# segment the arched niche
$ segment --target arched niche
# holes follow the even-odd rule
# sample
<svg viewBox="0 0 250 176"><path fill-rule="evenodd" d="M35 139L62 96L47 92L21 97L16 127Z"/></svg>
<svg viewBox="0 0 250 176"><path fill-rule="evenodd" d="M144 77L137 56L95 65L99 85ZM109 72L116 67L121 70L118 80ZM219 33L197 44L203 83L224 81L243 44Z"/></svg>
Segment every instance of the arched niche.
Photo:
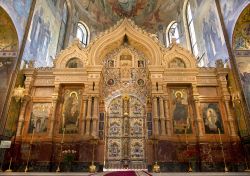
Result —
<svg viewBox="0 0 250 176"><path fill-rule="evenodd" d="M66 64L66 68L83 68L83 64L81 60L81 59L74 57L76 58L72 58L69 60L68 61Z"/></svg>
<svg viewBox="0 0 250 176"><path fill-rule="evenodd" d="M192 54L187 50L184 48L180 47L180 45L175 43L173 43L169 46L171 47L164 53L164 57L162 61L162 65L163 65L167 68L196 68L196 60L193 54Z"/></svg>
<svg viewBox="0 0 250 176"><path fill-rule="evenodd" d="M54 61L54 64L55 68L68 68L67 65L68 62L73 58L78 58L80 63L80 61L82 62L82 66L86 66L88 63L87 51L83 48L82 49L81 45L80 45L78 40L75 40L69 47L64 50L61 51Z"/></svg>
<svg viewBox="0 0 250 176"><path fill-rule="evenodd" d="M186 68L185 62L180 58L176 57L172 59L169 63L168 67L171 68Z"/></svg>
<svg viewBox="0 0 250 176"><path fill-rule="evenodd" d="M97 38L94 42L90 44L89 55L89 63L92 65L101 65L103 59L107 54L108 53L120 46L124 44L124 39L125 35L128 39L128 44L131 45L138 50L142 51L149 60L150 65L159 65L162 59L161 48L162 47L156 38L153 34L150 34L144 31L135 25L129 20L125 18L121 23L121 24L117 25L113 28L110 29L110 31L106 31L101 37Z"/></svg>

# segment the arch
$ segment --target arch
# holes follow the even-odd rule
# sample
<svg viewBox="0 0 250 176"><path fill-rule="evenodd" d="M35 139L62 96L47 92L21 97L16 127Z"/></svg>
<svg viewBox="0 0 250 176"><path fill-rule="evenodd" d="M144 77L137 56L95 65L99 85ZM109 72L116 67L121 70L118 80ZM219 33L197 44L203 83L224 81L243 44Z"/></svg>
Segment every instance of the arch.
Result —
<svg viewBox="0 0 250 176"><path fill-rule="evenodd" d="M193 21L193 16L191 12L191 8L189 0L185 0L183 8L183 15L184 29L186 36L187 43L187 47L197 58L198 54L198 49L196 37Z"/></svg>
<svg viewBox="0 0 250 176"><path fill-rule="evenodd" d="M87 54L85 50L82 50L81 45L82 44L79 44L78 40L77 40L73 42L71 46L70 46L66 49L61 51L61 53L59 53L57 57L54 61L55 68L66 68L66 66L70 59L75 58L79 58L83 64L83 67L87 65L88 63Z"/></svg>
<svg viewBox="0 0 250 176"><path fill-rule="evenodd" d="M10 90L12 86L14 87L15 82L12 81L12 76L15 72L14 71L16 67L18 61L19 43L18 33L13 21L8 13L1 6L0 9L0 62L0 83L1 81L0 87L1 91L0 92L0 116L1 120L0 125L0 131L1 135L4 129L12 131L13 121L9 119L15 119L15 121L17 117L15 113L9 113L7 116L8 110L8 100L9 102L11 96L8 90L9 88Z"/></svg>
<svg viewBox="0 0 250 176"><path fill-rule="evenodd" d="M236 67L238 71L239 76L241 85L242 85L244 97L246 101L248 109L249 111L250 109L250 86L249 82L250 72L249 70L250 66L250 59L249 55L250 47L249 29L250 27L249 23L250 13L250 4L244 8L241 12L234 27L232 39L232 48L234 51L235 55ZM243 117L238 116L241 118Z"/></svg>
<svg viewBox="0 0 250 176"><path fill-rule="evenodd" d="M248 8L250 3L247 1L246 1L242 4L241 4L239 8L242 10L235 9L233 9L237 11L234 14L233 12L233 17L234 17L232 21L232 24L230 24L230 27L227 23L226 26L229 36L229 39L232 47L233 45L233 37L235 28L238 21L243 11Z"/></svg>
<svg viewBox="0 0 250 176"><path fill-rule="evenodd" d="M101 64L101 61L103 58L107 53L123 44L123 39L125 35L126 35L129 41L129 44L134 46L138 50L142 51L149 60L150 64L154 65L155 64L160 64L161 60L162 60L161 47L158 41L153 34L150 34L144 31L137 26L133 24L132 23L130 19L129 21L126 17L121 23L120 26L118 23L114 28L111 28L111 31L106 31L106 32L102 34L103 35L93 42L90 48L89 55L90 61L89 59L90 64L96 65Z"/></svg>
<svg viewBox="0 0 250 176"><path fill-rule="evenodd" d="M0 51L8 50L9 51L16 51L17 53L19 46L18 48L19 44L18 34L15 26L11 18L7 12L0 6L0 25L1 31L0 35L4 36L0 41L1 45L0 47Z"/></svg>
<svg viewBox="0 0 250 176"><path fill-rule="evenodd" d="M184 48L180 47L180 45L175 43L173 43L168 51L165 52L164 57L162 63L164 65L168 68L173 68L173 69L177 67L180 68L191 68L195 69L197 64L196 65L196 60L193 54L192 54L187 50ZM175 60L175 59L179 59L182 63L183 61L184 66L181 64L177 64L176 67L174 66L171 67L171 62Z"/></svg>
<svg viewBox="0 0 250 176"><path fill-rule="evenodd" d="M171 40L169 35L171 27L175 24L177 24L176 29L177 27L177 33L178 31L178 23L175 21L171 21L173 22L170 22L166 29L166 46L168 47L172 41ZM179 32L178 34L178 38L176 38L176 42L179 43L179 39L178 41L179 37Z"/></svg>
<svg viewBox="0 0 250 176"><path fill-rule="evenodd" d="M85 47L87 47L88 43L89 45L90 37L90 32L88 27L84 22L80 21L77 24L77 31L76 36L80 41L83 45Z"/></svg>
<svg viewBox="0 0 250 176"><path fill-rule="evenodd" d="M248 20L250 16L249 10L250 12L250 4L242 10L235 24L233 32L232 41L232 48L235 50L250 50L250 43L248 31L246 31L250 28L249 26L249 22ZM245 17L248 16L248 18Z"/></svg>
<svg viewBox="0 0 250 176"><path fill-rule="evenodd" d="M83 63L82 63L81 59L74 57L76 58L71 58L71 59L67 61L69 62L67 62L65 67L68 68L82 68L83 67Z"/></svg>

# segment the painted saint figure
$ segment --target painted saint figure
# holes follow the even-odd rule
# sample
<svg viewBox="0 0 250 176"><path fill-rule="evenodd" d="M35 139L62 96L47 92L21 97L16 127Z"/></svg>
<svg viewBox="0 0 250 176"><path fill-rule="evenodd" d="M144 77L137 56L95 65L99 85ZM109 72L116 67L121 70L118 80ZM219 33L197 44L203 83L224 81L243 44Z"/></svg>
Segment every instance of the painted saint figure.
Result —
<svg viewBox="0 0 250 176"><path fill-rule="evenodd" d="M66 100L64 108L64 126L66 127L66 131L75 131L77 126L78 126L79 111L78 105L79 105L77 92L73 91L70 93L70 95Z"/></svg>
<svg viewBox="0 0 250 176"><path fill-rule="evenodd" d="M207 104L205 103L203 111L203 120L206 134L218 134L218 129L220 129L220 132L223 133L224 133L222 120L219 107L217 103L211 103Z"/></svg>
<svg viewBox="0 0 250 176"><path fill-rule="evenodd" d="M176 91L175 94L175 98L174 102L173 102L175 106L174 108L173 115L174 123L174 127L176 132L183 132L187 126L188 125L187 122L188 112L187 105L182 103L184 99L183 97L183 93L180 91Z"/></svg>
<svg viewBox="0 0 250 176"><path fill-rule="evenodd" d="M213 110L215 109L209 108L207 110L206 116L207 114L205 121L205 125L208 129L209 128L210 131L214 131L216 132L218 127L217 124L218 118L215 111Z"/></svg>

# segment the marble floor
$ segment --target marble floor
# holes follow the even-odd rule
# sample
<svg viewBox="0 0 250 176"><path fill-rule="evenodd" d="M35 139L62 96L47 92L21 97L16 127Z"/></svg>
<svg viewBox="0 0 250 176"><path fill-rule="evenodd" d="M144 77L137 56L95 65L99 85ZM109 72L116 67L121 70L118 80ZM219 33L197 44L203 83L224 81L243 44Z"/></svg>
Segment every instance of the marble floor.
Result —
<svg viewBox="0 0 250 176"><path fill-rule="evenodd" d="M178 172L158 173L150 173L148 174L144 172L140 171L136 171L136 175L139 176L151 176L149 175L156 176L250 176L250 172L208 172L194 172L190 173ZM23 172L0 172L0 176L1 175L9 176L7 175L14 176L103 176L110 172L102 172L93 174L89 173L77 172L68 172L60 173L52 172L48 173L28 172L27 173Z"/></svg>

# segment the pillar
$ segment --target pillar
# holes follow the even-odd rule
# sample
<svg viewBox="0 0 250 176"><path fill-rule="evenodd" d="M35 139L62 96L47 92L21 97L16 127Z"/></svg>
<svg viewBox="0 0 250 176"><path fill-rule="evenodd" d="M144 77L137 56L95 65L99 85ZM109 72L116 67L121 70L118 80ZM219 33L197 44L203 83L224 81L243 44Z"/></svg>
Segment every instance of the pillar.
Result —
<svg viewBox="0 0 250 176"><path fill-rule="evenodd" d="M159 128L158 119L159 121L158 116L157 101L157 97L154 97L153 100L153 112L154 126L154 133L155 135L159 135Z"/></svg>
<svg viewBox="0 0 250 176"><path fill-rule="evenodd" d="M234 124L234 122L231 112L229 104L229 99L227 98L223 101L225 101L226 111L227 111L228 123L230 131L229 131L231 136L236 136L236 132Z"/></svg>
<svg viewBox="0 0 250 176"><path fill-rule="evenodd" d="M164 102L163 97L160 97L160 114L161 128L161 135L165 135L166 133L165 123L164 108Z"/></svg>
<svg viewBox="0 0 250 176"><path fill-rule="evenodd" d="M89 96L88 99L88 106L87 110L86 125L86 135L90 135L90 127L91 113L92 100L92 96Z"/></svg>
<svg viewBox="0 0 250 176"><path fill-rule="evenodd" d="M167 131L167 135L170 136L172 135L172 122L170 117L168 113L169 111L167 98L164 100L165 112L166 125Z"/></svg>
<svg viewBox="0 0 250 176"><path fill-rule="evenodd" d="M82 119L82 123L81 127L82 125L81 134L84 135L85 131L86 116L87 108L87 97L84 96L83 99L83 114Z"/></svg>
<svg viewBox="0 0 250 176"><path fill-rule="evenodd" d="M22 129L24 121L24 117L27 104L29 100L27 97L23 97L25 98L22 100L20 113L19 116L17 131L16 136L20 136L21 134Z"/></svg>
<svg viewBox="0 0 250 176"><path fill-rule="evenodd" d="M50 125L49 132L49 137L52 137L54 128L54 125L56 113L56 109L58 97L59 85L56 85L54 89L54 92L52 96L52 100L51 113Z"/></svg>
<svg viewBox="0 0 250 176"><path fill-rule="evenodd" d="M54 125L56 114L56 107L58 98L58 94L56 93L55 92L52 96L52 100L51 111L50 128L49 129L49 137L52 137L54 129Z"/></svg>
<svg viewBox="0 0 250 176"><path fill-rule="evenodd" d="M94 98L94 106L93 110L92 125L92 136L96 137L97 133L97 132L98 128L97 130L98 115L99 109L98 107L99 103L98 98L96 95Z"/></svg>
<svg viewBox="0 0 250 176"><path fill-rule="evenodd" d="M203 132L203 119L201 118L200 107L199 96L198 91L196 85L193 85L193 97L195 106L196 116L196 120L198 132L198 136L202 136L204 135Z"/></svg>

